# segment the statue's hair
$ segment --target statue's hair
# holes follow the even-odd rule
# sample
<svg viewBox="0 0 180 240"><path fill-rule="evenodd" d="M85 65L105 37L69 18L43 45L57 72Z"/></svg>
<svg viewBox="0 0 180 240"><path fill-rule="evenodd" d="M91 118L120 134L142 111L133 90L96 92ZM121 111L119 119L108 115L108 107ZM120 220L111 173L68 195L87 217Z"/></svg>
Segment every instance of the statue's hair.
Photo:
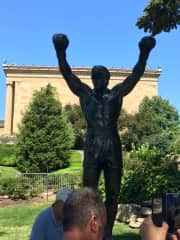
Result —
<svg viewBox="0 0 180 240"><path fill-rule="evenodd" d="M109 80L110 78L110 74L109 70L105 67L100 65L95 66L93 67L91 72L92 78L92 79L97 78Z"/></svg>
<svg viewBox="0 0 180 240"><path fill-rule="evenodd" d="M103 215L104 208L104 204L102 200L99 192L93 189L86 187L76 190L73 191L65 202L63 206L63 220L62 222L64 231L67 231L74 227L76 227L80 229L84 228L88 222L88 221L93 214L96 215L97 218L102 219Z"/></svg>

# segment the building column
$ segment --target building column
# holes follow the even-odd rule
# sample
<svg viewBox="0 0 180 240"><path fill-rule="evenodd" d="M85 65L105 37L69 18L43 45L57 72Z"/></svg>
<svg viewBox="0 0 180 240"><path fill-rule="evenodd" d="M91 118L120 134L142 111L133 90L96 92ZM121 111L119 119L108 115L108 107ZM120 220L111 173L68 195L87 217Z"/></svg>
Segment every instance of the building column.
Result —
<svg viewBox="0 0 180 240"><path fill-rule="evenodd" d="M6 105L5 112L5 135L11 136L12 134L12 113L13 105L12 107L13 97L13 84L11 83L7 83L6 86L6 103L5 107Z"/></svg>

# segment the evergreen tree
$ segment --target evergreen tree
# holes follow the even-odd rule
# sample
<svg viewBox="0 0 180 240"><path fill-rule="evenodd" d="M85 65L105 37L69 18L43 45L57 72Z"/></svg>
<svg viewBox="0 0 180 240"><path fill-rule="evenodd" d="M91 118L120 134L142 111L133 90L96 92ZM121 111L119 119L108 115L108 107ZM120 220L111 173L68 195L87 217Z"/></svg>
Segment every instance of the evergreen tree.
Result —
<svg viewBox="0 0 180 240"><path fill-rule="evenodd" d="M53 87L49 83L46 88L41 88L41 90L34 93L32 101L29 106L22 119L21 124L19 128L19 133L17 136L17 165L19 169L23 172L44 172L48 170L50 171L65 167L68 163L69 153L70 155L70 150L73 144L74 138L72 127L63 114L61 105L59 101L55 99L55 92Z"/></svg>

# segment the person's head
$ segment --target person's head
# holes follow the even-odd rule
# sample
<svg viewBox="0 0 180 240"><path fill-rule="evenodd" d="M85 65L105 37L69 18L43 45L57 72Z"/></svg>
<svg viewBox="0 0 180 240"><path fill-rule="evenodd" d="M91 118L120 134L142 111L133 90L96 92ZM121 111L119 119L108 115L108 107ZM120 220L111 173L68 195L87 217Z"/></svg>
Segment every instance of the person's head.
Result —
<svg viewBox="0 0 180 240"><path fill-rule="evenodd" d="M106 223L106 211L105 206L102 200L99 192L95 190L90 188L85 187L77 190L74 190L69 196L63 206L63 222L62 220L64 232L71 232L75 229L79 231L83 239L92 240L92 239L96 239L100 240L103 238L104 228L104 227Z"/></svg>
<svg viewBox="0 0 180 240"><path fill-rule="evenodd" d="M110 77L110 73L106 67L102 66L95 66L92 68L91 75L91 76L93 83L95 89L105 89L107 87Z"/></svg>
<svg viewBox="0 0 180 240"><path fill-rule="evenodd" d="M69 195L72 191L71 189L65 188L61 188L56 194L56 199L54 203L53 204L53 205L55 212L56 217L59 218L61 217L62 208L64 203Z"/></svg>

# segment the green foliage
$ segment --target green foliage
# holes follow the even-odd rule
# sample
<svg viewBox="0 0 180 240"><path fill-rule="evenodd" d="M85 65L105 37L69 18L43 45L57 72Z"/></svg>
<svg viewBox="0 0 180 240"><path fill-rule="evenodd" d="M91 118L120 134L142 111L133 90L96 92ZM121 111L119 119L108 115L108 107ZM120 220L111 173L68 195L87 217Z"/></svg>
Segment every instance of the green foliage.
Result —
<svg viewBox="0 0 180 240"><path fill-rule="evenodd" d="M131 120L131 115L127 113L124 109L122 109L118 119L118 130L120 131L124 131L125 129L126 131L127 125L128 127Z"/></svg>
<svg viewBox="0 0 180 240"><path fill-rule="evenodd" d="M17 136L17 165L19 169L23 172L46 172L48 167L48 171L56 170L64 167L68 165L68 159L70 154L70 150L73 144L74 137L72 127L63 114L61 105L57 99L56 101L53 87L49 83L46 88L41 88L41 91L36 91L34 95L31 103L28 108L23 117L22 122L19 128L19 133Z"/></svg>
<svg viewBox="0 0 180 240"><path fill-rule="evenodd" d="M120 202L124 202L141 203L142 201L151 199L152 193L163 192L180 192L180 186L179 184L180 180L180 172L178 172L175 160L170 157L171 156L162 157L159 150L156 148L150 149L148 145L142 145L137 151L134 147L130 154L130 158L136 161L136 165L133 170L125 170L123 175L121 191L120 196Z"/></svg>
<svg viewBox="0 0 180 240"><path fill-rule="evenodd" d="M170 148L170 152L175 156L180 156L180 129L178 129L176 135L176 139L175 137L174 141L172 141Z"/></svg>
<svg viewBox="0 0 180 240"><path fill-rule="evenodd" d="M105 192L105 184L104 175L101 173L98 185L98 190L100 191L102 199L103 199L104 202L106 197Z"/></svg>
<svg viewBox="0 0 180 240"><path fill-rule="evenodd" d="M20 177L15 177L17 178L1 178L0 187L0 195L6 195L11 199L28 199L28 198L37 196L41 191L41 189L37 187L32 189L33 181L29 181L29 179Z"/></svg>
<svg viewBox="0 0 180 240"><path fill-rule="evenodd" d="M0 144L0 165L3 166L15 166L16 164L15 148L15 145L13 144Z"/></svg>
<svg viewBox="0 0 180 240"><path fill-rule="evenodd" d="M137 162L138 160L130 158L130 152L126 152L125 151L121 152L123 153L123 159L122 157L123 161L123 170L124 168L126 172L128 170L132 170L137 166Z"/></svg>
<svg viewBox="0 0 180 240"><path fill-rule="evenodd" d="M161 98L161 97L156 96L152 98L145 97L139 107L139 112L129 118L129 121L127 125L128 130L122 136L122 141L123 145L128 152L132 147L132 143L134 143L136 147L140 147L143 144L148 144L150 148L157 147L162 155L169 153L171 144L178 138L177 134L180 128L179 123L179 117L178 113L174 107L170 105L168 101Z"/></svg>
<svg viewBox="0 0 180 240"><path fill-rule="evenodd" d="M14 167L12 167L0 166L0 178L3 177L16 177L20 175L20 172Z"/></svg>
<svg viewBox="0 0 180 240"><path fill-rule="evenodd" d="M176 26L180 24L180 1L178 0L150 0L150 3L145 7L144 11L144 15L139 18L136 24L140 29L143 28L145 32L149 32L153 35L155 35L163 31L168 32L172 29L176 28L178 27Z"/></svg>
<svg viewBox="0 0 180 240"><path fill-rule="evenodd" d="M64 111L68 119L71 123L74 131L75 137L75 141L74 148L77 149L82 149L84 145L85 132L86 128L86 122L83 115L81 108L79 105L74 104L72 105L68 104L64 107Z"/></svg>
<svg viewBox="0 0 180 240"><path fill-rule="evenodd" d="M62 169L60 169L51 173L52 174L54 175L59 174L71 173L75 171L80 171L82 168L82 157L83 153L79 153L81 152L77 150L71 150L70 153L69 164L66 168Z"/></svg>

